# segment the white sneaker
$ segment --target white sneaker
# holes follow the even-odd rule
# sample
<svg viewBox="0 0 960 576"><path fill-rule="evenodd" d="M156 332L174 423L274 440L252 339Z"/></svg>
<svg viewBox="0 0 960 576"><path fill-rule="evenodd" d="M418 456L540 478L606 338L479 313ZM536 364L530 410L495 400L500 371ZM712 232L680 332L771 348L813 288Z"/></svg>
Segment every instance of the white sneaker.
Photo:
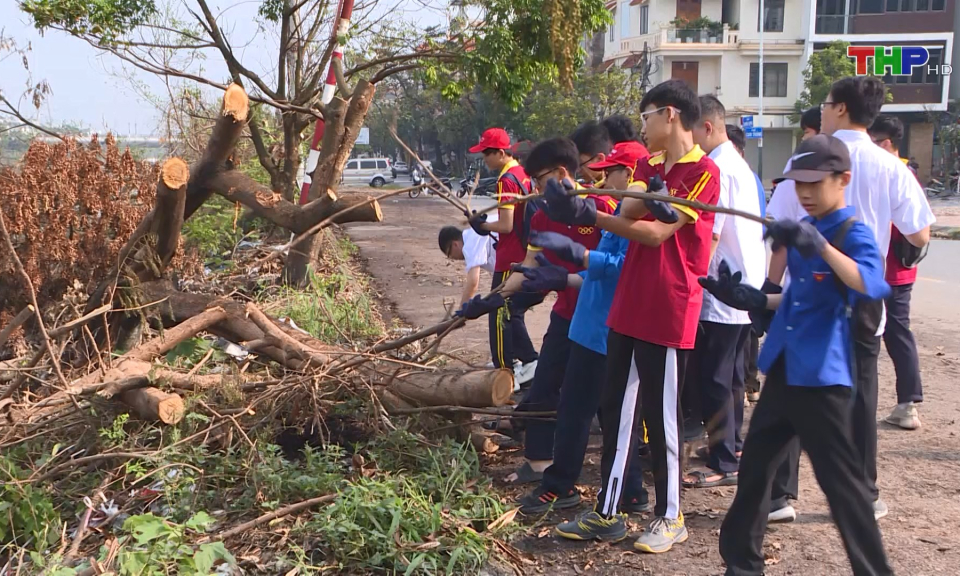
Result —
<svg viewBox="0 0 960 576"><path fill-rule="evenodd" d="M787 523L795 521L797 517L796 511L792 505L787 505L783 507L772 511L768 514L768 523Z"/></svg>
<svg viewBox="0 0 960 576"><path fill-rule="evenodd" d="M910 402L902 404L898 404L889 415L885 419L886 422L907 430L914 430L920 428L921 424L919 417L917 408L915 402Z"/></svg>
<svg viewBox="0 0 960 576"><path fill-rule="evenodd" d="M883 500L878 498L877 500L873 502L873 508L874 512L875 520L878 520L888 515L889 514L889 510L887 506Z"/></svg>
<svg viewBox="0 0 960 576"><path fill-rule="evenodd" d="M515 387L530 381L534 378L535 373L538 362L539 361L535 360L525 364L516 363L514 368L515 380Z"/></svg>

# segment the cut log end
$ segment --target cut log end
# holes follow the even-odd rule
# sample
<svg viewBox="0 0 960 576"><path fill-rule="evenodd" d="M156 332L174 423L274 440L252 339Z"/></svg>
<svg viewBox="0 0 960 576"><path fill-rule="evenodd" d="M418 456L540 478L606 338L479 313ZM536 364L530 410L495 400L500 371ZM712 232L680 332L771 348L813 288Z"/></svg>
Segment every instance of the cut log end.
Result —
<svg viewBox="0 0 960 576"><path fill-rule="evenodd" d="M381 207L378 201L372 201L371 207L373 211L375 216L373 221L378 223L383 221L383 215Z"/></svg>
<svg viewBox="0 0 960 576"><path fill-rule="evenodd" d="M173 190L178 190L187 184L189 180L189 168L185 162L179 158L174 157L166 160L162 166L161 171L161 177L164 185Z"/></svg>
<svg viewBox="0 0 960 576"><path fill-rule="evenodd" d="M242 122L247 119L249 108L249 99L242 87L236 84L231 84L224 93L223 102L223 115L228 116L232 116L237 122Z"/></svg>
<svg viewBox="0 0 960 576"><path fill-rule="evenodd" d="M140 418L150 421L159 421L165 424L171 425L179 423L183 418L185 411L183 400L179 395L164 392L156 388L147 388L129 390L120 394L120 399L132 408Z"/></svg>
<svg viewBox="0 0 960 576"><path fill-rule="evenodd" d="M514 385L514 373L510 370L501 369L497 371L491 389L492 394L493 406L503 406L509 401L513 393Z"/></svg>

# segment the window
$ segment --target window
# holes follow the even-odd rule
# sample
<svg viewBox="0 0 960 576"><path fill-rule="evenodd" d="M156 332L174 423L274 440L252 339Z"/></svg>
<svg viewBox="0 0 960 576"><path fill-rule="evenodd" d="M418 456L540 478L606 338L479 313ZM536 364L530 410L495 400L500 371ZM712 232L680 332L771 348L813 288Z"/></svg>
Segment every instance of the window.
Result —
<svg viewBox="0 0 960 576"><path fill-rule="evenodd" d="M785 0L767 0L764 4L763 12L762 16L759 16L759 3L758 6L758 32L761 21L763 24L763 31L768 32L782 32L784 23Z"/></svg>
<svg viewBox="0 0 960 576"><path fill-rule="evenodd" d="M360 170L375 170L377 164L375 160L361 160L360 163Z"/></svg>
<svg viewBox="0 0 960 576"><path fill-rule="evenodd" d="M865 14L879 14L884 12L884 6L885 4L884 0L860 0L856 9L856 13Z"/></svg>
<svg viewBox="0 0 960 576"><path fill-rule="evenodd" d="M934 10L941 11L945 9L945 0L932 0L932 10Z"/></svg>
<svg viewBox="0 0 960 576"><path fill-rule="evenodd" d="M645 4L640 7L640 34L647 34L649 30L649 4Z"/></svg>
<svg viewBox="0 0 960 576"><path fill-rule="evenodd" d="M932 10L937 11L944 10L945 4L945 0L886 0L886 12L924 12Z"/></svg>
<svg viewBox="0 0 960 576"><path fill-rule="evenodd" d="M383 170L387 169L387 161L385 160L377 160L377 168L381 170Z"/></svg>
<svg viewBox="0 0 960 576"><path fill-rule="evenodd" d="M930 84L939 85L942 81L942 77L939 73L939 68L942 61L943 53L943 48L929 49L929 59L927 63L921 66L915 67L910 75L906 75L894 76L890 74L886 74L883 78L884 83L889 85L922 84Z"/></svg>
<svg viewBox="0 0 960 576"><path fill-rule="evenodd" d="M608 40L610 42L614 42L616 39L616 29L615 25L616 19L616 10L614 10L612 15L614 22L613 24L609 25L608 30L609 31Z"/></svg>
<svg viewBox="0 0 960 576"><path fill-rule="evenodd" d="M787 63L764 63L764 72L763 97L787 97L788 67ZM758 82L759 70L759 63L750 63L749 92L750 97L759 97L759 86Z"/></svg>
<svg viewBox="0 0 960 576"><path fill-rule="evenodd" d="M630 30L630 2L628 1L621 2L619 12L621 17L620 20L620 38L623 39L627 38L631 35Z"/></svg>
<svg viewBox="0 0 960 576"><path fill-rule="evenodd" d="M357 169L357 164L359 163L355 160L352 160L347 163L346 168L347 169Z"/></svg>

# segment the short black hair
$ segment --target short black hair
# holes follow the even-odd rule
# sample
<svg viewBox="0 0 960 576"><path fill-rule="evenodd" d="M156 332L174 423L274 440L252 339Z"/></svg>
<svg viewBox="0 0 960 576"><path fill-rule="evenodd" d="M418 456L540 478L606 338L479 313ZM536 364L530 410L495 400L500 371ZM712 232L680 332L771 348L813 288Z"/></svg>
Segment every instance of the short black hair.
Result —
<svg viewBox="0 0 960 576"><path fill-rule="evenodd" d="M531 177L563 166L572 176L579 167L579 152L575 143L567 138L560 137L544 140L537 144L530 152L526 159L524 168Z"/></svg>
<svg viewBox="0 0 960 576"><path fill-rule="evenodd" d="M830 93L833 102L839 104L845 104L852 123L859 126L870 127L879 114L885 100L886 88L882 81L878 78L870 76L855 76L842 78L833 83Z"/></svg>
<svg viewBox="0 0 960 576"><path fill-rule="evenodd" d="M745 150L746 141L745 132L741 127L734 124L726 124L726 133L728 138L733 144L742 154Z"/></svg>
<svg viewBox="0 0 960 576"><path fill-rule="evenodd" d="M651 105L658 107L671 106L679 112L681 123L684 129L691 130L699 120L701 112L698 96L684 81L677 79L672 79L661 83L649 90L642 99L640 107L641 112Z"/></svg>
<svg viewBox="0 0 960 576"><path fill-rule="evenodd" d="M873 123L868 130L869 134L873 137L880 136L890 139L893 145L898 149L904 135L904 129L903 124L899 118L891 115L881 114Z"/></svg>
<svg viewBox="0 0 960 576"><path fill-rule="evenodd" d="M610 140L615 144L622 142L633 141L638 141L638 135L632 120L624 115L613 115L604 119L602 123L608 131Z"/></svg>
<svg viewBox="0 0 960 576"><path fill-rule="evenodd" d="M819 134L821 130L821 110L819 106L815 106L806 110L801 114L800 121L801 129L809 128L814 130Z"/></svg>
<svg viewBox="0 0 960 576"><path fill-rule="evenodd" d="M719 118L723 122L726 116L726 111L724 106L716 96L707 94L709 95L700 95L699 100L701 121L711 119Z"/></svg>
<svg viewBox="0 0 960 576"><path fill-rule="evenodd" d="M458 240L462 240L462 230L454 226L445 226L440 229L438 241L441 251L445 254L447 254L452 243Z"/></svg>
<svg viewBox="0 0 960 576"><path fill-rule="evenodd" d="M602 153L609 154L614 146L610 134L606 125L591 119L579 125L570 136L570 138L576 146L579 154L583 154L594 156Z"/></svg>
<svg viewBox="0 0 960 576"><path fill-rule="evenodd" d="M485 155L499 151L504 152L508 156L513 156L512 150L505 148L485 148L481 153Z"/></svg>

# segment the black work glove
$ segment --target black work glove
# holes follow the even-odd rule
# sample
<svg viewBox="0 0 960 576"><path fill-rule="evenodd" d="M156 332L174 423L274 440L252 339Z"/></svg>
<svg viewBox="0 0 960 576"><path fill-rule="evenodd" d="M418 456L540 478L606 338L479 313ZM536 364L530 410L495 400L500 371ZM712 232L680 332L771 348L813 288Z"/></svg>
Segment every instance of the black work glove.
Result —
<svg viewBox="0 0 960 576"><path fill-rule="evenodd" d="M897 259L904 268L911 269L915 268L919 263L926 256L929 244L919 248L911 244L904 238L899 238L893 243L892 248Z"/></svg>
<svg viewBox="0 0 960 576"><path fill-rule="evenodd" d="M517 272L522 273L526 278L521 285L522 289L526 292L536 292L559 291L566 289L568 282L568 271L564 268L550 263L546 256L541 253L535 256L540 267L535 268L519 266L512 268Z"/></svg>
<svg viewBox="0 0 960 576"><path fill-rule="evenodd" d="M568 194L574 187L566 182L561 183L554 179L549 179L543 192L547 204L543 208L549 218L554 221L570 225L595 226L597 217L597 211L595 203L591 200Z"/></svg>
<svg viewBox="0 0 960 576"><path fill-rule="evenodd" d="M742 284L742 272L732 273L725 260L720 263L718 271L718 277L701 277L697 280L703 288L709 292L721 302L731 307L741 310L762 310L766 308L768 296L761 291L748 285Z"/></svg>
<svg viewBox="0 0 960 576"><path fill-rule="evenodd" d="M529 243L534 246L552 251L561 259L582 267L586 247L559 233L553 232L543 232L531 231L529 237Z"/></svg>
<svg viewBox="0 0 960 576"><path fill-rule="evenodd" d="M777 250L782 246L795 247L805 259L823 252L828 244L825 238L812 223L805 221L776 220L768 225L764 238L773 238L773 250Z"/></svg>
<svg viewBox="0 0 960 576"><path fill-rule="evenodd" d="M494 293L485 298L480 295L476 295L470 300L464 303L462 307L453 315L456 317L463 317L467 319L476 319L482 316L498 309L505 305L504 297L498 293Z"/></svg>
<svg viewBox="0 0 960 576"><path fill-rule="evenodd" d="M761 310L750 310L749 314L753 329L757 336L761 337L768 331L773 318L776 312L765 308ZM764 283L760 290L765 294L782 294L782 287L778 284L773 283L769 279L765 279Z"/></svg>
<svg viewBox="0 0 960 576"><path fill-rule="evenodd" d="M679 214L669 203L656 200L646 199L644 203L648 211L659 221L672 224L679 220ZM661 194L666 195L664 182L660 176L656 175L649 179L647 190L648 193Z"/></svg>
<svg viewBox="0 0 960 576"><path fill-rule="evenodd" d="M486 223L488 216L486 213L482 214L478 214L474 210L472 214L465 210L464 214L467 218L469 224L476 234L483 236L488 236L491 232L483 228L482 224Z"/></svg>

